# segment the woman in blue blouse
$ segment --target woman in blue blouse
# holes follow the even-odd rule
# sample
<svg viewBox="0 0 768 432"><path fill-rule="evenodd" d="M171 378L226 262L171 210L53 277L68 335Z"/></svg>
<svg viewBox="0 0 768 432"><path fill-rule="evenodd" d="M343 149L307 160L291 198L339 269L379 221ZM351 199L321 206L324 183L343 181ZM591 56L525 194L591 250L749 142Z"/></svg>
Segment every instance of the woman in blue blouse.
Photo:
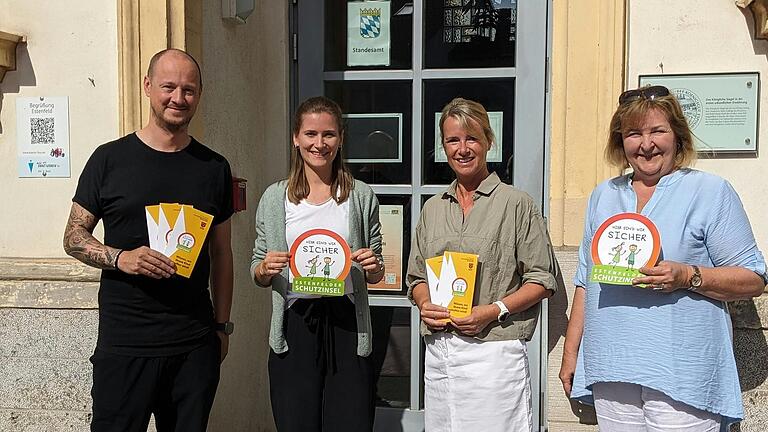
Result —
<svg viewBox="0 0 768 432"><path fill-rule="evenodd" d="M595 405L600 431L718 431L743 418L740 388L732 346L731 325L725 301L760 296L766 284L766 267L739 197L729 183L720 177L688 168L696 156L691 133L678 101L664 86L652 86L623 92L611 121L609 138L605 153L609 162L631 172L599 184L589 199L577 273L574 279L576 289L566 338L560 377L567 395ZM632 287L589 282L592 238L600 224L614 214L633 211L648 217L658 228L661 238L661 262L639 269L644 276L635 279Z"/></svg>

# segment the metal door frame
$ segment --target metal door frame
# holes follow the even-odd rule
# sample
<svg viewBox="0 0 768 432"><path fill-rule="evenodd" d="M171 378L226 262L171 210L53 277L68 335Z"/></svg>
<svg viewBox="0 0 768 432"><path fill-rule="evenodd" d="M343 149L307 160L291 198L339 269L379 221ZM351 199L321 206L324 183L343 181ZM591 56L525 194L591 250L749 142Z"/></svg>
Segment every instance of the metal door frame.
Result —
<svg viewBox="0 0 768 432"><path fill-rule="evenodd" d="M419 219L422 196L442 192L447 185L422 184L422 128L423 82L434 79L515 78L514 124L527 126L514 128L513 184L527 192L542 206L544 215L548 215L549 135L549 61L551 49L551 0L517 0L516 67L494 68L439 69L423 69L423 1L413 1L412 69L384 70L324 71L324 34L325 14L324 1L312 0L294 0L290 16L291 72L291 107L294 111L299 102L311 96L324 94L325 81L386 80L410 80L412 84L412 120L411 185L370 185L377 194L412 195L411 230L415 229ZM410 307L411 336L410 405L409 409L377 408L376 430L423 431L422 386L422 342L418 331L420 319L418 310L403 296L370 295L370 306ZM543 300L536 333L528 345L534 422L542 432L547 430L546 400L548 339L547 334L547 301Z"/></svg>

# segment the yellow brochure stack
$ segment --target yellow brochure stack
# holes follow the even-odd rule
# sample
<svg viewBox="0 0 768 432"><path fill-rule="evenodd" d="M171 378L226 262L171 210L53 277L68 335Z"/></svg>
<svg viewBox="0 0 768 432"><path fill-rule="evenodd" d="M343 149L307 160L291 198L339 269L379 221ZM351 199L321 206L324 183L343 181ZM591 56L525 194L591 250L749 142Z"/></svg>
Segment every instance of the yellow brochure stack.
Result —
<svg viewBox="0 0 768 432"><path fill-rule="evenodd" d="M453 317L465 317L471 314L476 277L478 262L478 255L466 253L446 251L442 256L434 257L426 260L427 268L427 276L431 302L448 308Z"/></svg>

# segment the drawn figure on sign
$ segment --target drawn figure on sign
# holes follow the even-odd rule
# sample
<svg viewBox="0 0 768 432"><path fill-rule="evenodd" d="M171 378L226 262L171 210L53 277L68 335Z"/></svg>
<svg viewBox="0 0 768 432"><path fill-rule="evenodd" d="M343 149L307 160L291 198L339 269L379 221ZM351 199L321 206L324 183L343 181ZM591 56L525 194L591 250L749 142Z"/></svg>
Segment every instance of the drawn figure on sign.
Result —
<svg viewBox="0 0 768 432"><path fill-rule="evenodd" d="M621 257L625 252L626 251L623 251L624 242L623 242L610 249L613 254L613 256L611 262L614 267L620 263Z"/></svg>
<svg viewBox="0 0 768 432"><path fill-rule="evenodd" d="M317 262L319 257L317 254L316 256L308 261L309 264L311 264L309 272L307 276L310 277L316 277L317 267Z"/></svg>
<svg viewBox="0 0 768 432"><path fill-rule="evenodd" d="M636 244L632 244L628 246L629 252L626 259L628 265L627 269L633 269L634 267L636 255L642 250L638 248Z"/></svg>
<svg viewBox="0 0 768 432"><path fill-rule="evenodd" d="M325 264L323 268L324 280L326 280L330 279L331 266L336 263L335 262L334 260L333 262L331 257L324 257L324 262Z"/></svg>

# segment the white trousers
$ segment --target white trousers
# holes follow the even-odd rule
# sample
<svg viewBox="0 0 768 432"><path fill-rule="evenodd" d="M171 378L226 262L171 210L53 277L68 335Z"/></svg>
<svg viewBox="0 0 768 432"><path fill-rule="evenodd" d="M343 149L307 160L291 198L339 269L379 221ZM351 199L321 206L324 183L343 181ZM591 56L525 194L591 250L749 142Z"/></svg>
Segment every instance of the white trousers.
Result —
<svg viewBox="0 0 768 432"><path fill-rule="evenodd" d="M646 387L635 384L614 382L600 382L592 386L597 417L600 432L720 432L721 419L720 415L698 409L670 398L663 393Z"/></svg>
<svg viewBox="0 0 768 432"><path fill-rule="evenodd" d="M425 432L533 432L532 417L530 377L525 341L518 340L502 341L481 341L471 338L443 332L426 336L425 371Z"/></svg>

